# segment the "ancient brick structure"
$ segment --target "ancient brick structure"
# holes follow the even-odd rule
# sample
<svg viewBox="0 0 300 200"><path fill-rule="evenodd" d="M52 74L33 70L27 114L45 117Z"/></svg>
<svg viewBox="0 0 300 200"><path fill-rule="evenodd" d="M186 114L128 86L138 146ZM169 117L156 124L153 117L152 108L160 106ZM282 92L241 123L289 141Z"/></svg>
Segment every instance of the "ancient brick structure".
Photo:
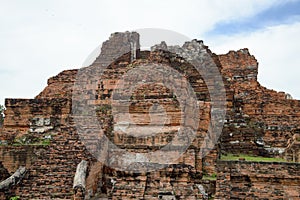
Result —
<svg viewBox="0 0 300 200"><path fill-rule="evenodd" d="M149 51L140 51L139 36L136 32L113 33L102 46L101 53L92 65L81 69L67 70L48 80L48 86L34 99L6 99L5 103L6 109L4 125L0 135L0 170L6 171L11 175L21 166L25 166L28 171L22 182L7 191L0 191L0 197L19 196L24 199L73 199L91 198L118 199L206 199L216 192L217 199L242 198L264 198L272 193L277 192L272 198L299 197L299 175L292 179L292 174L299 174L299 163L258 163L217 161L221 153L242 153L286 158L287 161L299 162L299 141L298 136L300 109L299 101L291 99L287 94L266 89L257 82L258 64L255 58L245 49L223 55L214 55L202 41L194 40L186 43L181 47L170 47L163 42L155 46ZM139 155L160 150L176 138L176 133L182 128L182 124L191 126L195 132L195 136L180 157L181 144L176 142L167 150L162 150L160 157L154 163L158 170L145 170L151 167L145 160L153 159L146 156L141 158L141 162L136 163L134 158L129 156L122 160L123 150ZM221 75L221 79L216 81L216 77L200 73L193 66L193 59L198 56L208 66L213 66ZM73 188L76 166L83 160L88 162L85 184ZM223 91L227 115L213 122L215 103L212 98L221 103ZM179 93L187 94L188 84L195 93L197 110L188 103L184 104ZM210 125L224 121L224 126L218 143L215 134L219 130ZM116 146L111 145L107 140L98 140L99 136L104 136ZM273 182L283 183L282 187L277 183L272 186L268 178ZM204 179L217 174L217 179ZM188 118L181 118L186 110ZM149 134L154 130L158 130L158 134ZM101 156L94 153L101 149ZM172 83L173 88L164 83ZM165 165L164 160L172 160ZM288 183L293 186L287 190ZM126 170L120 168L120 163ZM157 78L152 81L151 76ZM270 172L266 174L268 167Z"/></svg>

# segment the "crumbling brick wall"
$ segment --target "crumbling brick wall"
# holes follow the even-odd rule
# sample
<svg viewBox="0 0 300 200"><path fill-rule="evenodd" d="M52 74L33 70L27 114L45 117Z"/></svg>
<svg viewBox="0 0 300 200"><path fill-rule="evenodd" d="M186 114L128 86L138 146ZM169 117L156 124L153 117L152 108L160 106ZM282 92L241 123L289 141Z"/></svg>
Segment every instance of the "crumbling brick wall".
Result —
<svg viewBox="0 0 300 200"><path fill-rule="evenodd" d="M25 166L28 171L22 182L13 188L14 192L10 193L25 199L64 198L71 199L73 194L72 184L77 165L82 159L93 160L92 156L88 154L80 140L72 122L71 111L71 99L46 98L42 99L33 99L29 100L21 99L6 99L6 114L5 125L1 136L7 141L7 144L0 146L1 156L1 160L8 170L12 173L20 166ZM27 138L33 134L39 142L44 140L46 135L50 143L33 143L29 140L22 140ZM12 146L8 143L13 144L18 146ZM22 138L20 141L16 138ZM27 141L24 143L21 141Z"/></svg>
<svg viewBox="0 0 300 200"><path fill-rule="evenodd" d="M299 126L300 114L300 105L298 100L293 100L288 95L283 92L277 92L261 86L257 80L258 68L258 63L254 56L249 53L248 49L243 49L238 51L231 51L227 54L219 55L219 59L222 66L222 72L225 79L229 82L227 90L233 92L232 105L232 109L228 109L227 121L221 137L222 149L228 152L235 153L241 152L244 153L250 152L251 154L262 155L277 155L284 152L287 145L287 141L293 137L292 130Z"/></svg>

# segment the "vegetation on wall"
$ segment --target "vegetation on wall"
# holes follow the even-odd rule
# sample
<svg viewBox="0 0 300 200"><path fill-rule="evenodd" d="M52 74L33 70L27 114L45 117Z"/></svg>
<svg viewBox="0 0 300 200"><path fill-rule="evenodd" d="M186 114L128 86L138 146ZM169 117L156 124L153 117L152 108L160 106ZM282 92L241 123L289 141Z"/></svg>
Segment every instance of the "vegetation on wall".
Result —
<svg viewBox="0 0 300 200"><path fill-rule="evenodd" d="M221 160L232 161L236 160L245 159L245 161L260 162L287 162L287 161L281 158L276 158L264 157L252 155L240 154L236 155L232 154L226 154L228 155L223 155L221 156Z"/></svg>
<svg viewBox="0 0 300 200"><path fill-rule="evenodd" d="M18 196L14 196L9 198L11 199L9 200L19 200L21 198Z"/></svg>
<svg viewBox="0 0 300 200"><path fill-rule="evenodd" d="M42 145L46 146L50 144L52 139L52 136L50 135L46 135L43 137L42 138L30 133L27 134L20 137L15 138L13 142L12 141L12 145L18 146L21 145Z"/></svg>

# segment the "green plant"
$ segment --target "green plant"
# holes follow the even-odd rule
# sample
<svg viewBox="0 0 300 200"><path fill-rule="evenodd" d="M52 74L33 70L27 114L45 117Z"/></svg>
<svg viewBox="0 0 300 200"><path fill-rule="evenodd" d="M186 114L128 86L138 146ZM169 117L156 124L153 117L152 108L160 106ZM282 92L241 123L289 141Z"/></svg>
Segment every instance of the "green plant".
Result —
<svg viewBox="0 0 300 200"><path fill-rule="evenodd" d="M214 196L212 196L207 199L209 200L214 200Z"/></svg>
<svg viewBox="0 0 300 200"><path fill-rule="evenodd" d="M51 141L50 139L45 139L43 140L42 140L40 144L44 146L50 145Z"/></svg>
<svg viewBox="0 0 300 200"><path fill-rule="evenodd" d="M177 96L174 94L173 93L172 99L173 101L177 101Z"/></svg>
<svg viewBox="0 0 300 200"><path fill-rule="evenodd" d="M210 175L206 174L204 174L202 178L204 180L216 180L217 178L217 174L214 173Z"/></svg>
<svg viewBox="0 0 300 200"><path fill-rule="evenodd" d="M20 137L15 138L13 144L18 145L27 145L37 143L39 142L39 138L38 138L34 135L30 133L27 133L27 134Z"/></svg>
<svg viewBox="0 0 300 200"><path fill-rule="evenodd" d="M21 198L18 196L14 196L9 198L11 199L9 200L19 200Z"/></svg>

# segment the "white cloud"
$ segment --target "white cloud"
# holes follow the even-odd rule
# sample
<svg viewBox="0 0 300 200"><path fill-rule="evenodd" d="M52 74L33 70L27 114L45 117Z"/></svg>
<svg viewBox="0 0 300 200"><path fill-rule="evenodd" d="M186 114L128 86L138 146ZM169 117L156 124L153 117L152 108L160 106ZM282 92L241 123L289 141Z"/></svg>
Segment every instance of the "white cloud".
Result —
<svg viewBox="0 0 300 200"><path fill-rule="evenodd" d="M226 53L230 50L237 50L245 47L249 48L250 53L255 56L259 63L259 80L262 85L274 90L288 92L295 98L300 99L300 81L299 77L300 71L300 58L299 54L300 50L300 42L299 38L300 32L300 22L296 23L270 27L251 33L243 33L239 35L227 36L221 36L218 38L208 38L207 42L212 50L217 53Z"/></svg>
<svg viewBox="0 0 300 200"><path fill-rule="evenodd" d="M186 35L191 38L200 38L207 31L212 29L215 24L221 21L237 19L254 15L280 1L262 0L229 0L225 1L215 0L200 1L196 0L183 1L167 0L117 0L103 1L95 0L85 1L63 0L35 1L31 0L25 1L11 1L1 2L0 13L0 71L9 70L10 74L1 74L0 79L1 90L0 95L0 104L3 103L3 99L9 97L34 98L46 85L47 78L56 74L65 69L79 68L86 58L94 48L108 38L111 32L122 31L144 28L160 28L173 30Z"/></svg>

